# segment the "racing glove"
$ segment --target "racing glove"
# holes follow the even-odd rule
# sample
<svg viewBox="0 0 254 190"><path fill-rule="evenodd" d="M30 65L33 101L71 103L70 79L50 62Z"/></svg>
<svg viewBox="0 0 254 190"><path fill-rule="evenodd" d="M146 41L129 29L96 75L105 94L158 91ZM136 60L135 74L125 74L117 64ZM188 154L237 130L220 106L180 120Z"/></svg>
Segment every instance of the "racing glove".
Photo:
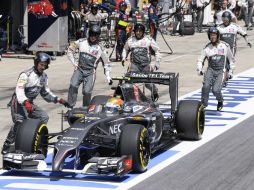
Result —
<svg viewBox="0 0 254 190"><path fill-rule="evenodd" d="M203 69L197 69L197 73L200 77L201 76L204 74L202 70Z"/></svg>
<svg viewBox="0 0 254 190"><path fill-rule="evenodd" d="M121 61L123 68L125 65L125 60L123 60Z"/></svg>
<svg viewBox="0 0 254 190"><path fill-rule="evenodd" d="M204 2L203 6L204 4L204 8L205 7L209 5L209 3L208 2Z"/></svg>
<svg viewBox="0 0 254 190"><path fill-rule="evenodd" d="M198 71L198 75L201 76L204 74L203 71Z"/></svg>
<svg viewBox="0 0 254 190"><path fill-rule="evenodd" d="M25 100L24 102L24 106L28 113L31 114L33 110L32 104L28 101L30 100Z"/></svg>
<svg viewBox="0 0 254 190"><path fill-rule="evenodd" d="M232 79L233 77L233 70L229 70L228 75L228 79Z"/></svg>
<svg viewBox="0 0 254 190"><path fill-rule="evenodd" d="M58 100L58 104L59 103L63 105L68 108L70 107L69 103L65 100L61 98Z"/></svg>
<svg viewBox="0 0 254 190"><path fill-rule="evenodd" d="M107 76L107 80L109 85L112 85L113 83L113 82L110 76Z"/></svg>
<svg viewBox="0 0 254 190"><path fill-rule="evenodd" d="M77 70L79 66L78 67L78 63L75 62L73 65L74 66L74 70Z"/></svg>
<svg viewBox="0 0 254 190"><path fill-rule="evenodd" d="M153 71L157 71L158 70L160 66L160 62L158 61L156 61L156 62L153 68L152 67Z"/></svg>
<svg viewBox="0 0 254 190"><path fill-rule="evenodd" d="M246 44L251 48L252 48L252 44L249 42Z"/></svg>

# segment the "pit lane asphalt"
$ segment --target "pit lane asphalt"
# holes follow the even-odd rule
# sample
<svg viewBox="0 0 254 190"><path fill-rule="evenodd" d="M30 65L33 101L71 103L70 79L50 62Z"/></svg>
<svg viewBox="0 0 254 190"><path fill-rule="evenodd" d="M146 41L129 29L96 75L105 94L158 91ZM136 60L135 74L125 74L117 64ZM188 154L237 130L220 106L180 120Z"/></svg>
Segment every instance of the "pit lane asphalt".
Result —
<svg viewBox="0 0 254 190"><path fill-rule="evenodd" d="M151 190L157 189L164 190L244 190L254 190L254 155L253 151L254 147L254 131L253 127L254 119L254 115L248 119L204 145L157 173L133 187L131 190L144 190L142 189Z"/></svg>
<svg viewBox="0 0 254 190"><path fill-rule="evenodd" d="M197 76L196 71L196 61L202 48L208 41L206 32L192 36L176 37L166 36L167 39L175 54L171 55L162 53L162 61L160 71L167 72L179 72L179 94L180 96L200 88L202 84L202 77ZM6 105L9 101L14 89L17 78L20 72L31 67L33 63L32 60L4 58L0 63L0 110L1 128L0 145L1 147L12 123L10 114L10 110L6 109ZM60 97L67 98L69 83L73 70L71 65L65 56L61 57L57 57L56 61L52 61L50 67L47 71L49 78L49 85L53 92ZM253 67L254 54L252 49L248 48L244 40L239 36L237 58L235 74ZM60 105L49 104L47 103L39 97L35 102L40 106L49 114L50 118L48 125L50 132L56 132L60 130L60 120L61 116L57 113L60 113L62 109L66 111L67 110ZM101 67L99 64L97 72L97 80L95 86L93 95L98 94L107 94L111 92L110 87L106 85L106 81ZM118 76L123 74L127 67L123 68L119 62L112 64L112 76ZM167 90L164 86L159 88L162 90L160 102L168 101ZM158 43L162 51L169 51L159 35ZM172 185L172 189L184 189L179 187L184 187L187 189L196 189L193 182L192 186L182 184L176 188ZM200 177L195 180L199 183L198 179L203 180L209 184L210 178ZM254 43L253 36L254 32L252 30L249 37L253 45ZM81 106L81 89L79 95L77 105ZM167 179L167 187L171 184L171 180ZM178 176L178 182L180 183L182 174ZM208 153L210 156L214 154L210 152ZM67 127L66 123L63 127ZM150 185L146 184L146 188ZM140 189L138 185L136 189ZM207 188L199 188L203 190ZM1 159L0 164L3 164ZM203 187L206 187L204 182ZM176 170L169 172L172 173ZM217 176L219 179L221 176Z"/></svg>

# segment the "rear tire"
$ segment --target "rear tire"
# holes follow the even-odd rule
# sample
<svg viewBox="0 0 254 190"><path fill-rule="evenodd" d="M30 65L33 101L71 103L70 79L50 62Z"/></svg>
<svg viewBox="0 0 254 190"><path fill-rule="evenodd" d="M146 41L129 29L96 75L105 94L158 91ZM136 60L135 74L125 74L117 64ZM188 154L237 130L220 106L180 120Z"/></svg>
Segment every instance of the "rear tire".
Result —
<svg viewBox="0 0 254 190"><path fill-rule="evenodd" d="M200 101L192 100L181 100L178 106L178 109L176 113L176 128L178 136L183 139L196 140L200 140L202 136L204 129L205 116L204 109Z"/></svg>
<svg viewBox="0 0 254 190"><path fill-rule="evenodd" d="M130 124L122 127L122 129L120 137L120 155L131 155L132 157L132 169L134 172L138 172L138 173L146 171L148 163L149 163L150 159L151 152L150 149L150 144L149 140L148 131L144 126L136 124Z"/></svg>
<svg viewBox="0 0 254 190"><path fill-rule="evenodd" d="M17 132L17 135L15 141L15 149L24 152L28 153L32 153L43 154L46 158L48 147L47 148L48 141L48 136L47 138L48 130L46 124L42 123L40 120L36 119L28 119L21 123L21 124Z"/></svg>

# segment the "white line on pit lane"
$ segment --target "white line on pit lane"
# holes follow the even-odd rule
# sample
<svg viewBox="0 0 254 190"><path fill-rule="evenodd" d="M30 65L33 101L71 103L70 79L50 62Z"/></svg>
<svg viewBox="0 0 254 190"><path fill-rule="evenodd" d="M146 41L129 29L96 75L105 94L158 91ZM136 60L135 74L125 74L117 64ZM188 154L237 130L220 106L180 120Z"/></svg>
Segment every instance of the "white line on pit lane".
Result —
<svg viewBox="0 0 254 190"><path fill-rule="evenodd" d="M26 189L30 189L34 190L36 189L43 190L41 189L50 190L54 190L59 189L64 190L68 190L72 189L77 190L96 190L100 189L101 190L101 188L91 187L85 187L75 186L71 186L55 185L40 184L37 183L35 186L35 184L23 183L12 183L7 185L6 184L5 188L9 188L22 189L20 188ZM103 188L103 190L111 190L113 189Z"/></svg>
<svg viewBox="0 0 254 190"><path fill-rule="evenodd" d="M131 180L126 183L120 184L117 190L129 189L130 188L150 177L154 174L160 171L171 164L188 154L203 145L216 137L221 134L248 118L254 114L254 109L252 109L246 110L246 107L253 108L254 104L254 98L251 99L241 104L237 110L233 109L236 111L242 111L244 110L246 114L233 121L229 121L229 124L221 128L217 127L206 127L201 141L184 141L170 149L170 150L174 151L178 151L180 152L176 154L171 157L145 172L145 173L139 175L132 180ZM242 75L253 76L254 70L254 69L251 69L246 71L235 76L235 78ZM200 92L200 88L199 90L187 94L180 98L181 99L185 99L183 98L189 97L194 94ZM215 109L215 107L212 108Z"/></svg>
<svg viewBox="0 0 254 190"><path fill-rule="evenodd" d="M139 175L133 179L127 182L123 182L122 184L115 184L113 185L118 185L120 186L116 189L127 189L139 183L147 178L151 176L155 173L158 172L167 166L173 163L184 156L201 146L222 133L254 114L254 110L248 110L248 114L246 114L242 116L234 121L227 121L231 123L227 125L222 127L208 127L206 128L204 133L203 138L201 141L189 142L183 142L177 145L171 149L169 150L175 151L179 151L179 153L178 153L173 156L162 162L156 166L150 169L146 172L142 174ZM246 105L248 105L247 107L253 107L250 105L254 105L254 98L251 99L251 100L244 102L240 105L240 111L245 110L242 112L246 111ZM194 94L200 93L200 89L185 95L180 98L180 99L184 99L185 98L190 97ZM238 75L241 75L248 72L250 77L254 71L254 69L250 70ZM231 110L226 107L222 110L226 111L230 111ZM214 111L215 110L215 106L209 106L209 110L211 107ZM212 100L211 102L216 102L216 100ZM239 81L243 81L240 78ZM239 111L238 109L234 111ZM227 114L229 113L226 113L223 115ZM104 183L106 182L101 182Z"/></svg>

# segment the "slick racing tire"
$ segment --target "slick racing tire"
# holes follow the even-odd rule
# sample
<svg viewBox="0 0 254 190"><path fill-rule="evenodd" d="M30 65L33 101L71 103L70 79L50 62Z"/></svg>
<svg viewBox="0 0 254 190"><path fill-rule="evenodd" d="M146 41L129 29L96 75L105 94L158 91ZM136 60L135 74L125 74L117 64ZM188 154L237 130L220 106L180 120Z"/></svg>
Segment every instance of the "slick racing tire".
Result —
<svg viewBox="0 0 254 190"><path fill-rule="evenodd" d="M204 108L201 103L200 101L192 100L181 100L178 106L178 109L176 113L176 128L178 136L183 139L194 140L200 140L202 136L204 129L205 117Z"/></svg>
<svg viewBox="0 0 254 190"><path fill-rule="evenodd" d="M48 130L46 124L42 123L40 120L36 119L28 119L21 123L21 124L17 132L17 135L15 141L15 149L24 152L28 153L32 153L43 154L46 158L48 146L47 148L48 140Z"/></svg>
<svg viewBox="0 0 254 190"><path fill-rule="evenodd" d="M132 157L132 169L134 172L138 172L138 173L146 171L148 163L149 163L151 153L149 140L148 131L144 126L136 124L129 124L124 126L123 125L120 137L120 155L131 155Z"/></svg>

